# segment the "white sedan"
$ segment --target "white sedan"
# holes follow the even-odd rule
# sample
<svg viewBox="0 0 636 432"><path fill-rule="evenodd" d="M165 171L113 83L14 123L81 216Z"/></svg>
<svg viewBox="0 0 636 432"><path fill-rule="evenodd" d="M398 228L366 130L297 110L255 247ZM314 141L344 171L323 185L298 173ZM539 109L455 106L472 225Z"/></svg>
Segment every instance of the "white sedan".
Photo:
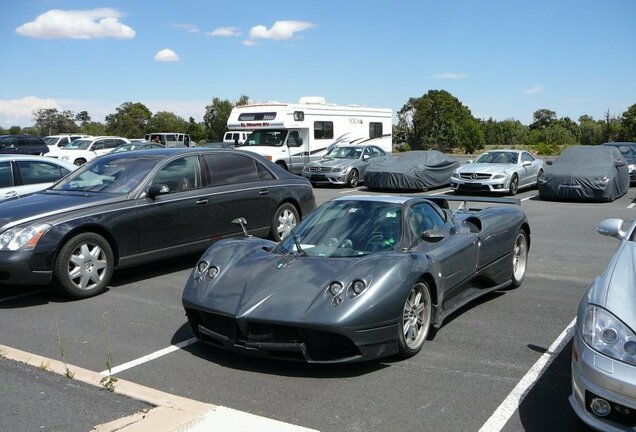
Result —
<svg viewBox="0 0 636 432"><path fill-rule="evenodd" d="M45 189L78 167L74 164L41 156L17 155L0 155L0 201Z"/></svg>
<svg viewBox="0 0 636 432"><path fill-rule="evenodd" d="M97 157L108 153L115 148L124 144L131 143L128 139L120 137L104 136L99 137L81 138L66 144L63 148L47 153L46 156L74 163L76 165L81 165Z"/></svg>
<svg viewBox="0 0 636 432"><path fill-rule="evenodd" d="M455 170L451 176L451 187L454 191L463 192L481 192L504 193L515 195L520 188L533 187L537 185L539 177L543 176L543 161L536 158L527 151L519 150L494 150L482 154L475 160Z"/></svg>

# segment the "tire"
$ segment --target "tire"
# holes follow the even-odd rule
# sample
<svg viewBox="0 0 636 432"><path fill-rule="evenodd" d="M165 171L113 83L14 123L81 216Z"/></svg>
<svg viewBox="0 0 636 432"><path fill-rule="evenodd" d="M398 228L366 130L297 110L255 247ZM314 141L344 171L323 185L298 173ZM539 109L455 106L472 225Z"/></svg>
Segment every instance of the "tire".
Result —
<svg viewBox="0 0 636 432"><path fill-rule="evenodd" d="M54 269L54 276L58 283L61 293L72 298L79 299L94 296L104 291L112 276L114 265L114 255L108 242L100 235L93 233L81 233L67 241L60 250L56 259Z"/></svg>
<svg viewBox="0 0 636 432"><path fill-rule="evenodd" d="M277 161L276 164L277 165L284 169L284 170L289 171L287 166L285 162L279 161Z"/></svg>
<svg viewBox="0 0 636 432"><path fill-rule="evenodd" d="M357 169L352 169L348 176L347 182L347 186L350 187L354 188L358 186L360 178L359 177L359 173Z"/></svg>
<svg viewBox="0 0 636 432"><path fill-rule="evenodd" d="M511 287L516 288L521 285L525 277L527 266L528 242L526 231L521 228L516 238L512 253L512 282Z"/></svg>
<svg viewBox="0 0 636 432"><path fill-rule="evenodd" d="M299 221L299 215L297 210L293 204L289 203L283 203L276 211L272 220L270 231L270 236L274 241L278 242L285 238L298 223Z"/></svg>
<svg viewBox="0 0 636 432"><path fill-rule="evenodd" d="M407 358L413 356L419 352L429 335L431 328L432 304L429 286L423 281L418 281L411 289L405 301L398 327L398 347L400 357Z"/></svg>
<svg viewBox="0 0 636 432"><path fill-rule="evenodd" d="M518 188L518 184L519 182L517 174L513 174L513 175L510 182L509 191L509 195L513 196L517 194Z"/></svg>
<svg viewBox="0 0 636 432"><path fill-rule="evenodd" d="M87 161L85 159L81 158L77 159L74 162L75 165L80 166L86 163Z"/></svg>

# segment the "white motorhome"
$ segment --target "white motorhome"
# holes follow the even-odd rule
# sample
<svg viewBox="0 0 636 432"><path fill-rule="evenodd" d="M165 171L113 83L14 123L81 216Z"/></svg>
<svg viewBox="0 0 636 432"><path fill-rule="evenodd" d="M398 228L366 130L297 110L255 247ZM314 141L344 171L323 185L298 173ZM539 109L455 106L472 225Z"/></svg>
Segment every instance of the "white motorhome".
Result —
<svg viewBox="0 0 636 432"><path fill-rule="evenodd" d="M228 130L253 130L244 144L236 148L257 153L295 173L300 173L305 164L319 159L334 145L338 143L358 144L363 143L371 143L380 147L386 152L392 152L392 110L388 109L369 108L357 105L349 105L343 106L326 103L323 97L302 97L297 104L277 103L273 102L240 106L233 108L227 122Z"/></svg>

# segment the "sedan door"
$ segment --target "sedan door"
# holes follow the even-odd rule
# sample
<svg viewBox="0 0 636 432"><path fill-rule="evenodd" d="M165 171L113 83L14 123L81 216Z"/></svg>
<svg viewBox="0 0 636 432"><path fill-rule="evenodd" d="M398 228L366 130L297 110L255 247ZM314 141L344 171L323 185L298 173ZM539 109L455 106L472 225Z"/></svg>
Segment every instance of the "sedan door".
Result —
<svg viewBox="0 0 636 432"><path fill-rule="evenodd" d="M520 162L521 166L522 178L520 178L520 185L527 186L536 183L541 163L540 161L536 159L530 154L526 152L522 152L520 156Z"/></svg>
<svg viewBox="0 0 636 432"><path fill-rule="evenodd" d="M19 160L14 162L17 169L17 178L20 185L17 189L19 195L23 195L45 189L70 172L68 169L59 166L53 163L45 161L39 161Z"/></svg>

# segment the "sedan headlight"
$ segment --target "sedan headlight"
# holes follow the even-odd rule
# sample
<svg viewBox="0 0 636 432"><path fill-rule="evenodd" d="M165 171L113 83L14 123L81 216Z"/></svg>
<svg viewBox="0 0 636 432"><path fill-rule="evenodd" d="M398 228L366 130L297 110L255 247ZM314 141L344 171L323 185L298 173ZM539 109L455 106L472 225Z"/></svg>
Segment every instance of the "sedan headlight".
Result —
<svg viewBox="0 0 636 432"><path fill-rule="evenodd" d="M8 250L12 251L23 250L32 250L37 244L40 239L51 226L48 224L38 224L24 227L18 227L9 229L0 234L0 250Z"/></svg>
<svg viewBox="0 0 636 432"><path fill-rule="evenodd" d="M492 177L492 179L503 179L507 177L508 176L504 173L499 173L501 174L497 174Z"/></svg>
<svg viewBox="0 0 636 432"><path fill-rule="evenodd" d="M612 358L636 366L636 336L633 331L608 311L598 306L592 305L588 305L584 322L582 328L582 336L584 340L591 348Z"/></svg>
<svg viewBox="0 0 636 432"><path fill-rule="evenodd" d="M456 179L460 178L459 173L458 171L453 171L451 175L451 178L458 178Z"/></svg>
<svg viewBox="0 0 636 432"><path fill-rule="evenodd" d="M330 171L337 172L341 172L345 170L343 167L335 167Z"/></svg>

